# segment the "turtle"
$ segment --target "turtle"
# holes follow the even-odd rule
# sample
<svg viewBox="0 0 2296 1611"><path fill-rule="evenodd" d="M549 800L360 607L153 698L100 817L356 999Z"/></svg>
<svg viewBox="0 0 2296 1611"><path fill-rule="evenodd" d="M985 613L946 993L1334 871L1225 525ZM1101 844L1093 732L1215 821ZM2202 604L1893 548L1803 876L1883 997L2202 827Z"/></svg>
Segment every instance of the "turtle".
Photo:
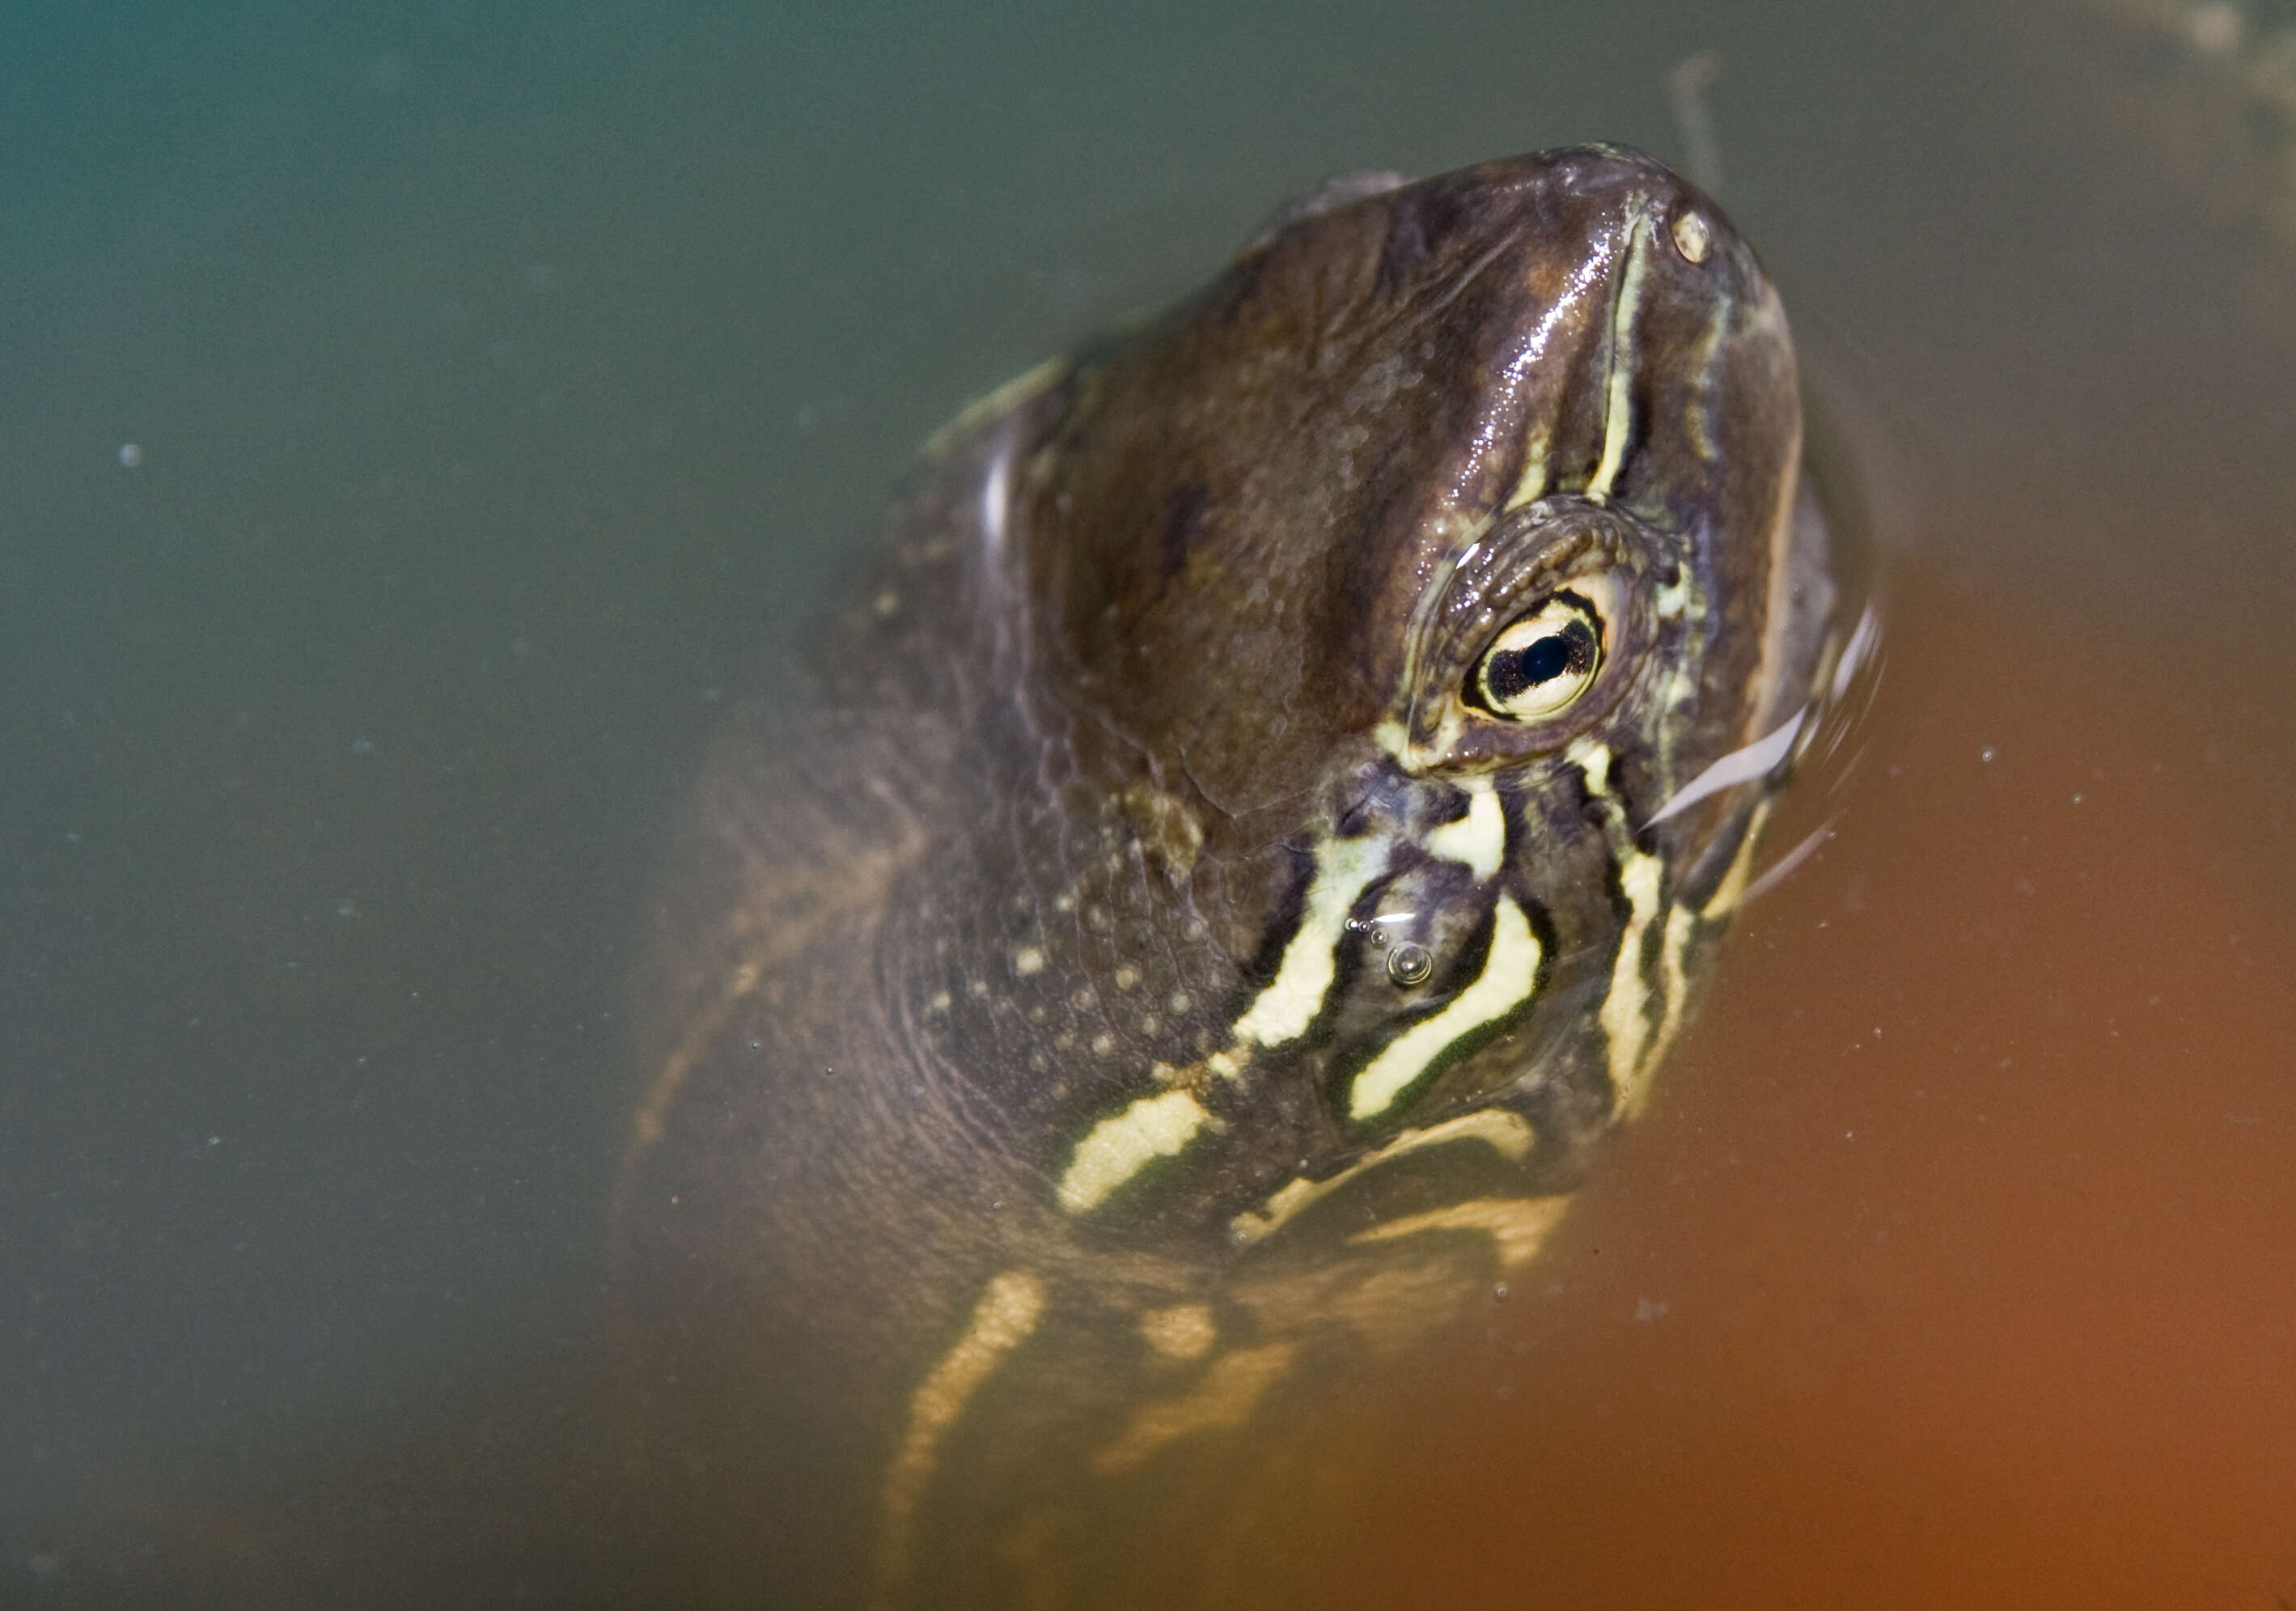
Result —
<svg viewBox="0 0 2296 1611"><path fill-rule="evenodd" d="M1779 294L1713 200L1634 150L1590 144L1488 162L1430 180L1351 175L1284 209L1195 295L993 391L934 436L844 597L727 721L650 908L653 1029L613 1211L619 1346L637 1383L639 1453L721 1564L700 1599L800 1605L1110 1604L1145 1546L1121 1517L1210 1505L1256 1426L1324 1406L1365 1365L1400 1354L1532 1262L1615 1126L1642 1106L1748 886L1764 822L1855 662L1834 497L1805 459L1802 386Z"/></svg>

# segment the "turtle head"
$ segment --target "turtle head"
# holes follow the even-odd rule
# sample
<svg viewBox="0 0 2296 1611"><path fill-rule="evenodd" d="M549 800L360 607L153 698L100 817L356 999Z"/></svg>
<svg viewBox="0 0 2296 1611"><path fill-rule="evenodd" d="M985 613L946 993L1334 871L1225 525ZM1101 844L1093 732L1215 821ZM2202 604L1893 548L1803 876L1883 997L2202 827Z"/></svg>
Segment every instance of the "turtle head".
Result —
<svg viewBox="0 0 2296 1611"><path fill-rule="evenodd" d="M1820 527L1798 489L1801 414L1793 352L1777 295L1715 204L1648 158L1612 148L1580 148L1488 164L1419 185L1343 185L1257 239L1221 278L1155 331L1070 377L1070 407L1020 476L1032 707L1152 842L1180 822L1184 904L1228 979L1200 1073L1177 1082L1222 1135L1272 1125L1286 1157L1346 1157L1449 1116L1512 1103L1541 1145L1568 1152L1632 1100L1680 1018L1702 939L1729 902L1764 801L1799 732L1831 604Z"/></svg>

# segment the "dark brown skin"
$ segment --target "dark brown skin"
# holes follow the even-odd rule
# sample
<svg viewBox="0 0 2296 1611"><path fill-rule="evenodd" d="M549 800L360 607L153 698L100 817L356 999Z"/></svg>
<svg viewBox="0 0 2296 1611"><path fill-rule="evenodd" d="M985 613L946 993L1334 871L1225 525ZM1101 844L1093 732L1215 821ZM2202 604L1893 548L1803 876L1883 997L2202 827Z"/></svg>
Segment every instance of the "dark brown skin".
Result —
<svg viewBox="0 0 2296 1611"><path fill-rule="evenodd" d="M1776 765L1662 813L1713 762L1777 733L1810 702L1836 645L1825 528L1800 479L1798 380L1776 297L1714 205L1645 158L1591 147L1495 163L1407 187L1341 186L1259 240L1199 297L1143 336L1011 388L947 432L854 603L728 732L656 913L660 1032L616 1210L623 1341L646 1470L722 1575L693 1591L731 1604L1110 1603L1150 1537L1218 1519L1250 1467L1252 1428L1327 1400L1337 1373L1406 1344L1524 1262L1676 1030L1737 886ZM1535 624L1577 610L1600 656L1505 711L1479 679L1500 653L1543 673L1560 662Z"/></svg>

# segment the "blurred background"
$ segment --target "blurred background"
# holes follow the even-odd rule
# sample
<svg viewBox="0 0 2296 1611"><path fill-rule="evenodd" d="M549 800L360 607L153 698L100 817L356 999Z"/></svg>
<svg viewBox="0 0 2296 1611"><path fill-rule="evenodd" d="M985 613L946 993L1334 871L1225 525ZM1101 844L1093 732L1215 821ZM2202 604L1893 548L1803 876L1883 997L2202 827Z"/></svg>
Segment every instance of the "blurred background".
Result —
<svg viewBox="0 0 2296 1611"><path fill-rule="evenodd" d="M2296 484L2296 6L2061 0L2023 6L1234 4L1216 8L203 2L0 10L0 1604L104 1599L104 1551L76 1517L272 1471L284 1451L359 1446L587 1342L596 1321L606 1191L634 1090L625 986L646 889L723 699L832 583L925 433L972 395L1212 270L1283 197L1350 168L1431 173L1496 154L1599 137L1706 163L1840 397L1836 428L1868 446L1890 657L1862 760L1800 809L1834 837L1747 918L1709 1011L1536 1284L1452 1342L1449 1363L1336 1417L1330 1459L1361 1479L1262 1563L1258 1603L1391 1603L1398 1582L1472 1603L1939 1603L2289 1605L2296 1597L2296 1086L2290 1076ZM1686 134L1680 65L1710 58Z"/></svg>

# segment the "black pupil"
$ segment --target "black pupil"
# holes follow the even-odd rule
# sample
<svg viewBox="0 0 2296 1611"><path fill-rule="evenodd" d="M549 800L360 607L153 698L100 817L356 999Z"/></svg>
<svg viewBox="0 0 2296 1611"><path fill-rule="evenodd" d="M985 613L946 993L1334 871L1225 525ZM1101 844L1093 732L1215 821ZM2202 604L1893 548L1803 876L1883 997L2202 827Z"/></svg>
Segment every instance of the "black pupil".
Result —
<svg viewBox="0 0 2296 1611"><path fill-rule="evenodd" d="M1585 621L1574 620L1521 649L1502 651L1490 656L1485 676L1487 688L1495 701L1505 702L1562 676L1583 676L1593 664L1596 645L1593 631Z"/></svg>

